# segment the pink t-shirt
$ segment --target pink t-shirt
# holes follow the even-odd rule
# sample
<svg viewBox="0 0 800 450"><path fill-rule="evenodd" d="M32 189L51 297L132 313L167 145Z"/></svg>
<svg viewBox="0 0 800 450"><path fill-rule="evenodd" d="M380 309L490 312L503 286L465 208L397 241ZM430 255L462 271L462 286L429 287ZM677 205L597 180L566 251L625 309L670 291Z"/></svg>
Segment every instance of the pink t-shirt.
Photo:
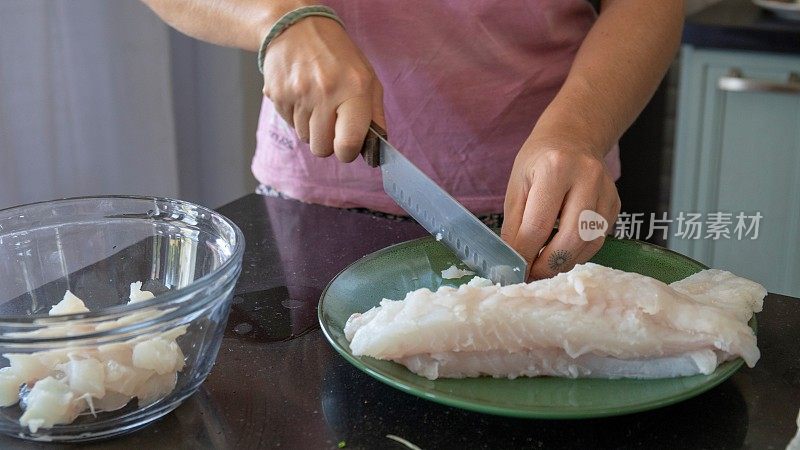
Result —
<svg viewBox="0 0 800 450"><path fill-rule="evenodd" d="M594 10L586 0L528 0L513 2L506 0L338 0L322 2L332 7L344 21L348 34L370 61L384 87L384 105L390 142L417 166L476 214L502 212L505 192L513 160L538 119L564 81L579 46L596 18ZM363 207L396 214L404 213L383 191L379 169L369 168L361 158L347 165L333 158L316 158L265 97L262 106L257 136L258 142L251 169L258 180L291 197L308 202L340 207ZM617 179L620 171L617 146L606 157L608 171Z"/></svg>

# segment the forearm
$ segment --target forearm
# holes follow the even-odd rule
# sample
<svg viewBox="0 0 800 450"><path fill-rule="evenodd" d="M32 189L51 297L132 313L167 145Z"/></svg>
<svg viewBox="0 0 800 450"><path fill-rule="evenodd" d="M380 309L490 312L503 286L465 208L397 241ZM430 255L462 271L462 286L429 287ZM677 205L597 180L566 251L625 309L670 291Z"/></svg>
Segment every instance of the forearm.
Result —
<svg viewBox="0 0 800 450"><path fill-rule="evenodd" d="M239 48L251 51L257 51L264 36L271 25L283 14L297 7L313 3L307 0L141 0L167 23L183 33L198 39L219 45Z"/></svg>
<svg viewBox="0 0 800 450"><path fill-rule="evenodd" d="M531 137L547 141L560 140L582 146L599 155L604 155L620 137L642 110L653 94L675 54L679 44L683 18L682 0L607 0L603 2L600 15L579 49L567 79L557 95L539 119Z"/></svg>

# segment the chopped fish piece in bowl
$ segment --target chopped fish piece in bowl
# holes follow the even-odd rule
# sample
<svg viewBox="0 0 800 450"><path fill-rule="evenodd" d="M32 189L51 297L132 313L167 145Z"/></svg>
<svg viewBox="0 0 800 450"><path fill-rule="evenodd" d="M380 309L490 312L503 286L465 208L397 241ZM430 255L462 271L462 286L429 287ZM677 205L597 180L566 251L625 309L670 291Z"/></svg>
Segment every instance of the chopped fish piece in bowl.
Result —
<svg viewBox="0 0 800 450"><path fill-rule="evenodd" d="M169 413L198 389L210 371L220 345L236 279L240 271L244 243L240 230L226 218L205 208L178 200L141 197L88 197L33 204L0 211L0 407L0 432L20 438L44 441L84 441L101 439L134 431Z"/></svg>

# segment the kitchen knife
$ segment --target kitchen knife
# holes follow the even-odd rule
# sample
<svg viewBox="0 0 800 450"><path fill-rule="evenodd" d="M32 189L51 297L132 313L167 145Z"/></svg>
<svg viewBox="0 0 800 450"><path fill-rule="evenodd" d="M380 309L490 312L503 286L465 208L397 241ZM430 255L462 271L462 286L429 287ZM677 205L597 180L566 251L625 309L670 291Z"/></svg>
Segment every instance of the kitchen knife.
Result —
<svg viewBox="0 0 800 450"><path fill-rule="evenodd" d="M372 122L360 154L371 167L380 167L385 192L401 207L430 233L450 248L468 267L480 276L504 285L524 282L527 272L527 264L523 257L506 243L494 232L412 163L388 142L385 130Z"/></svg>

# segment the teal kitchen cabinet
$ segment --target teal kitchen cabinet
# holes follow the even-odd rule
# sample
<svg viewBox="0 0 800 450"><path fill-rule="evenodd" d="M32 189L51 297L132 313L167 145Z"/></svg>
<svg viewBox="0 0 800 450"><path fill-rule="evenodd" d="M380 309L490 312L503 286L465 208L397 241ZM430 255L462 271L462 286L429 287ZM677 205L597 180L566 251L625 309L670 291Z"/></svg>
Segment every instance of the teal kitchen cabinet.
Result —
<svg viewBox="0 0 800 450"><path fill-rule="evenodd" d="M773 292L800 296L800 55L697 48L686 44L682 49L676 132L676 144L672 175L669 247L713 267L725 269L760 282ZM702 231L699 239L688 236L675 237L680 214L699 213ZM728 221L729 237L708 233L710 221L719 225ZM737 224L742 227L734 234Z"/></svg>

